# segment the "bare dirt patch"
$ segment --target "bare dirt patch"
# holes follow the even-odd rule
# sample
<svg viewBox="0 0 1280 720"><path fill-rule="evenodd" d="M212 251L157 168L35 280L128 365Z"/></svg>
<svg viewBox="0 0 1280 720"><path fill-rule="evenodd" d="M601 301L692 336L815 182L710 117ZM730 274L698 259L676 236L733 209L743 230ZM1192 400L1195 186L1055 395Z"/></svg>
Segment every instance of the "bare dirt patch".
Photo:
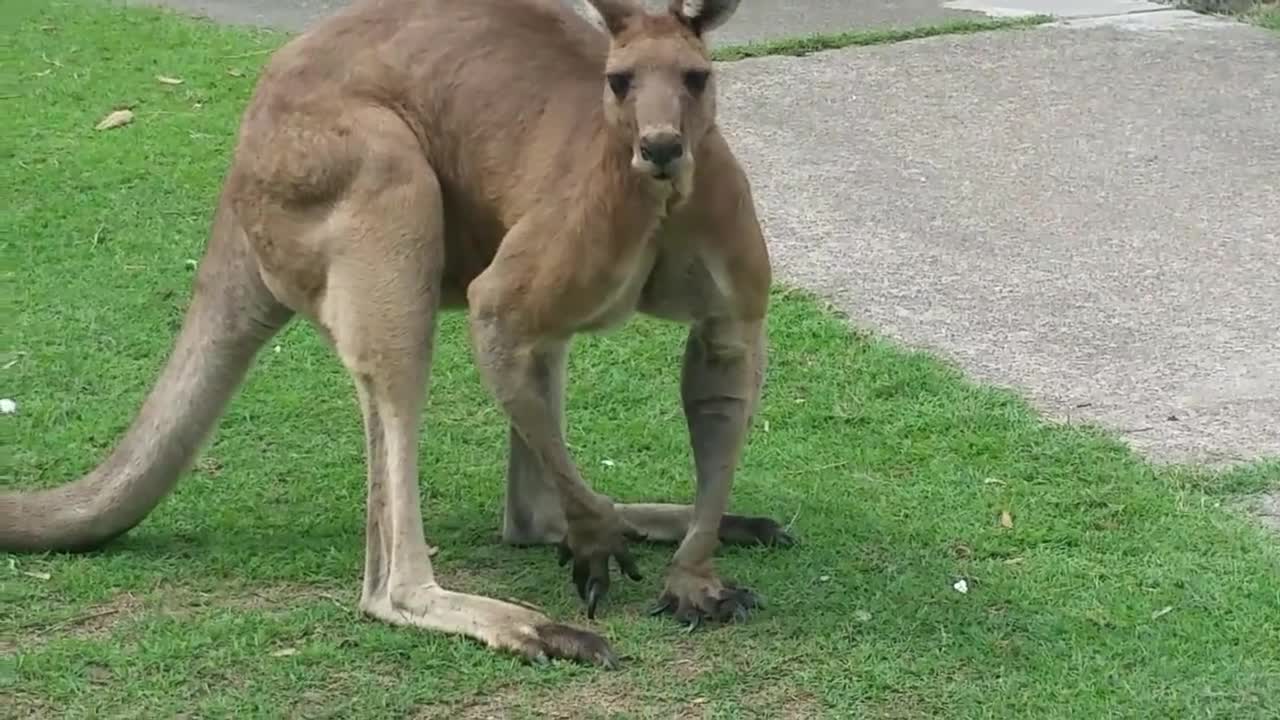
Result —
<svg viewBox="0 0 1280 720"><path fill-rule="evenodd" d="M16 694L8 697L5 701L8 705L9 710L13 712L13 717L29 720L52 720L61 716L51 703L44 699L38 698L19 690Z"/></svg>
<svg viewBox="0 0 1280 720"><path fill-rule="evenodd" d="M58 637L69 637L82 639L109 637L116 627L128 621L137 614L144 604L140 597L132 593L121 593L108 602L93 607L55 620L30 623L19 627L14 637L0 640L0 653L8 655L21 650L28 651Z"/></svg>
<svg viewBox="0 0 1280 720"><path fill-rule="evenodd" d="M714 716L713 698L696 695L682 699L646 692L643 679L616 673L601 673L563 687L530 689L517 686L508 686L490 696L459 707L432 707L422 709L417 720L522 720L534 718L550 720L590 720L616 717L673 720L700 720ZM758 689L742 697L741 706L751 708L751 717L770 718L778 720L806 720L821 716L819 703L814 697L780 685Z"/></svg>
<svg viewBox="0 0 1280 720"><path fill-rule="evenodd" d="M549 720L591 720L603 718L630 718L674 720L698 720L724 714L724 709L715 707L717 697L699 695L695 689L695 681L715 665L695 640L673 642L671 655L657 666L641 667L633 663L616 672L598 671L588 672L569 682L548 687L536 686L506 685L486 696L462 704L426 706L419 708L416 720L523 720L535 718ZM749 717L789 720L821 717L821 704L815 697L797 690L788 682L753 685L744 689L737 704L750 710ZM675 686L688 689L673 694L670 683L648 681L655 675L675 676L682 681Z"/></svg>
<svg viewBox="0 0 1280 720"><path fill-rule="evenodd" d="M690 720L710 717L708 698L694 696L677 698L663 693L645 679L651 672L670 673L687 681L693 681L710 666L708 660L698 654L698 645L693 642L676 642L672 648L673 652L661 667L640 669L634 665L615 672L601 671L589 672L567 684L548 687L504 686L486 697L477 697L461 705L433 705L419 708L416 720L521 720L535 718L549 720L590 720L615 717Z"/></svg>
<svg viewBox="0 0 1280 720"><path fill-rule="evenodd" d="M753 717L768 718L775 720L809 720L823 716L821 702L811 694L796 689L788 682L779 682L755 689L744 697L742 705L753 709Z"/></svg>
<svg viewBox="0 0 1280 720"><path fill-rule="evenodd" d="M156 608L158 612L179 616L199 613L207 610L228 609L251 611L270 611L289 610L304 602L327 601L346 608L355 609L357 600L355 593L349 589L337 589L298 584L281 584L258 587L248 586L212 592L195 591L188 589L171 589L160 593L161 599Z"/></svg>
<svg viewBox="0 0 1280 720"><path fill-rule="evenodd" d="M1259 521L1265 527L1280 534L1280 490L1262 494L1246 499L1244 503L1244 510Z"/></svg>
<svg viewBox="0 0 1280 720"><path fill-rule="evenodd" d="M448 717L463 720L522 720L536 718L548 720L592 720L617 717L692 720L710 716L703 697L685 701L647 696L639 690L639 683L633 678L623 678L603 673L562 687L529 689L516 686L508 686L486 698L481 698L460 707L430 707L421 709L418 720L443 720Z"/></svg>
<svg viewBox="0 0 1280 720"><path fill-rule="evenodd" d="M259 612L289 610L304 602L312 602L319 599L355 609L354 594L306 585L284 584L261 587L237 587L226 591L206 592L184 588L160 586L151 589L144 595L128 592L121 593L108 601L58 619L33 622L19 627L13 638L0 639L0 653L11 654L36 650L52 640L65 638L84 639L102 639L116 635L119 630L145 616L188 617L219 609L234 609Z"/></svg>

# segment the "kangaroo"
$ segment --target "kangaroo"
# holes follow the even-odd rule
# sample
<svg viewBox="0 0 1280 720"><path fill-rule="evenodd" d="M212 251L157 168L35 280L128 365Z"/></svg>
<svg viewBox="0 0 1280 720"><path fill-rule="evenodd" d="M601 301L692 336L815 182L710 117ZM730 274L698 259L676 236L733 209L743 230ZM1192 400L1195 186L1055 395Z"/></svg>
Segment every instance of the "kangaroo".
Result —
<svg viewBox="0 0 1280 720"><path fill-rule="evenodd" d="M297 315L307 320L333 349L353 380L362 411L367 471L366 547L360 610L375 620L462 635L541 664L555 657L616 668L619 659L603 636L553 620L529 606L446 590L435 581L420 510L416 453L439 311L466 311L474 361L509 424L502 540L513 545L555 545L591 620L610 586L611 561L633 580L643 579L627 543L641 540L677 544L653 609L689 625L746 619L761 603L757 594L717 575L712 556L722 542L790 546L794 538L774 519L727 514L731 487L764 381L770 262L747 177L715 123L716 79L704 36L731 18L738 0L673 0L665 11L649 11L628 0L589 0L601 22L595 25L557 0L358 0L280 47L267 62L244 113L186 315L167 361L124 437L96 468L72 483L0 494L0 550L77 552L98 548L142 522L187 471L264 344ZM688 326L679 388L697 477L693 505L618 502L590 488L566 450L563 404L567 353L574 334L614 329L638 313Z"/></svg>

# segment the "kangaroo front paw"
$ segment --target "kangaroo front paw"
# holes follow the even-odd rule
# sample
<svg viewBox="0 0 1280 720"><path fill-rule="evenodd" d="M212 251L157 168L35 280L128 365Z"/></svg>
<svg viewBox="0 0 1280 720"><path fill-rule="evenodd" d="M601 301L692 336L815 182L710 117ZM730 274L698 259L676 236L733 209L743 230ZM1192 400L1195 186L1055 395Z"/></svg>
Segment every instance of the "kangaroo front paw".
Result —
<svg viewBox="0 0 1280 720"><path fill-rule="evenodd" d="M669 572L665 587L657 603L649 613L653 615L671 613L678 622L687 626L688 631L696 630L704 621L720 622L746 622L753 610L764 607L764 600L748 589L741 588L730 582L722 582L713 571L696 572L676 567Z"/></svg>
<svg viewBox="0 0 1280 720"><path fill-rule="evenodd" d="M644 579L628 549L628 537L636 535L610 503L604 503L591 514L569 518L567 537L559 546L559 563L562 567L572 559L572 579L580 598L586 605L588 619L594 619L599 602L605 597L610 586L610 560L615 558L622 573L633 580L638 581Z"/></svg>

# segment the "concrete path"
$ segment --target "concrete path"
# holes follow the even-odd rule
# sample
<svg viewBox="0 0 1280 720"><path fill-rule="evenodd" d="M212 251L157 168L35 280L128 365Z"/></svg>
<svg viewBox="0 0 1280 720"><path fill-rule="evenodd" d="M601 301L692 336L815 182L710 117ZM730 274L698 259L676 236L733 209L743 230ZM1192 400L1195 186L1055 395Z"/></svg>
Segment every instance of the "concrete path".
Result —
<svg viewBox="0 0 1280 720"><path fill-rule="evenodd" d="M966 15L1053 14L1068 20L1032 30L996 32L828 52L804 58L766 58L722 65L721 121L750 171L781 280L821 292L849 314L855 323L951 358L977 379L1017 388L1055 418L1101 423L1157 460L1221 463L1280 454L1280 94L1280 36L1230 21L1216 20L1140 0L882 0L747 0L719 38L720 43L862 27L917 24ZM136 0L199 9L220 20L298 28L343 2L336 0Z"/></svg>
<svg viewBox="0 0 1280 720"><path fill-rule="evenodd" d="M731 23L716 34L713 44L718 46L772 38L782 38L821 32L831 32L861 28L907 27L953 19L983 17L983 13L965 9L944 7L944 0L745 0ZM166 5L228 23L272 26L290 30L300 30L318 18L348 4L348 0L127 0L134 4L155 4ZM668 0L642 0L651 7L664 7ZM586 0L564 0L581 7Z"/></svg>
<svg viewBox="0 0 1280 720"><path fill-rule="evenodd" d="M750 168L781 278L829 296L859 324L950 357L979 379L1019 388L1055 417L1102 423L1156 459L1218 463L1280 453L1280 125L1280 36L1241 24L1170 10L1115 18L1088 18L1036 29L947 37L830 52L803 58L767 58L723 65L721 113L726 131Z"/></svg>

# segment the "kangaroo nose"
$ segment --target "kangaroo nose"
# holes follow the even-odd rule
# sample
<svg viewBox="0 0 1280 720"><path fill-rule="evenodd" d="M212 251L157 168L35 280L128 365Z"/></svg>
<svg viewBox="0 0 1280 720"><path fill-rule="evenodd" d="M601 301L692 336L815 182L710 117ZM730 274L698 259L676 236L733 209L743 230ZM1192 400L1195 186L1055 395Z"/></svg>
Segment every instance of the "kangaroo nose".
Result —
<svg viewBox="0 0 1280 720"><path fill-rule="evenodd" d="M678 135L670 134L663 134L658 136L643 138L640 149L641 157L659 167L664 167L683 155L682 139Z"/></svg>

